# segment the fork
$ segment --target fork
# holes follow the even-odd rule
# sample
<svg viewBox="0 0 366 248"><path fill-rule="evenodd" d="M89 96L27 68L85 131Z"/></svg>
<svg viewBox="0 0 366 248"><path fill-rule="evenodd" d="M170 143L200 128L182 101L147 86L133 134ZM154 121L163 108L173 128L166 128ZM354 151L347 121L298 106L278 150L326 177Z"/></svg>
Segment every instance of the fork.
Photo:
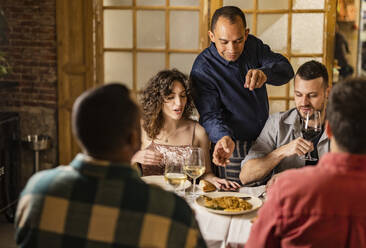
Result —
<svg viewBox="0 0 366 248"><path fill-rule="evenodd" d="M258 197L258 198L265 199L266 195L266 191L263 191Z"/></svg>
<svg viewBox="0 0 366 248"><path fill-rule="evenodd" d="M221 188L217 191L220 192L239 192L239 189L230 189L226 190Z"/></svg>

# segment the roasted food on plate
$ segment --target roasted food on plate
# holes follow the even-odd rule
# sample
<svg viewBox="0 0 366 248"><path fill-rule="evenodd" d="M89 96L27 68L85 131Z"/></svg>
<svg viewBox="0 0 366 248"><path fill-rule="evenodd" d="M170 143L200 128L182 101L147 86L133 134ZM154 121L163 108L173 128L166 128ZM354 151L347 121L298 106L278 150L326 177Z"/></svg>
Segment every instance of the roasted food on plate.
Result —
<svg viewBox="0 0 366 248"><path fill-rule="evenodd" d="M204 205L205 207L217 210L230 211L236 212L241 211L248 210L252 209L253 206L247 201L239 197L232 196L228 196L212 198L210 197L204 196Z"/></svg>

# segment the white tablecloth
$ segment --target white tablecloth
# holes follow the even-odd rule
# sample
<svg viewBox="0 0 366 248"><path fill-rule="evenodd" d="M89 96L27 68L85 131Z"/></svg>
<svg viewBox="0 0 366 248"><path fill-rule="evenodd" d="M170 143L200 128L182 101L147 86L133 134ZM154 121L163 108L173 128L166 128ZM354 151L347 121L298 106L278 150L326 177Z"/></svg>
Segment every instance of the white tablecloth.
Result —
<svg viewBox="0 0 366 248"><path fill-rule="evenodd" d="M217 248L225 248L229 243L231 248L239 247L243 247L249 237L250 230L252 225L253 224L249 221L257 215L257 211L255 211L241 215L221 215L212 213L199 206L195 201L187 199L187 202L195 212L197 221L204 239L208 247ZM240 188L240 192L257 197L265 191L265 186L260 186L258 187L244 187ZM155 184L159 184L166 189L164 177L162 175L160 180L154 180ZM148 177L145 177L145 181L148 181Z"/></svg>

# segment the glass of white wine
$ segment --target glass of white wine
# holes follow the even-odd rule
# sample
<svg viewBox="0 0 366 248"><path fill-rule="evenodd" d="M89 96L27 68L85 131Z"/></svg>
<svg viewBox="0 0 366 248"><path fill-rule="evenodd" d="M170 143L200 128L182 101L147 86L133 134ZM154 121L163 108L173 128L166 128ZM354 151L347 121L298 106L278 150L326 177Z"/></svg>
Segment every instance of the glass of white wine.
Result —
<svg viewBox="0 0 366 248"><path fill-rule="evenodd" d="M184 170L185 174L189 176L189 177L193 179L193 183L192 194L195 198L196 194L195 188L196 184L196 179L203 175L205 171L204 155L202 149L200 148L192 148L190 155L185 159Z"/></svg>
<svg viewBox="0 0 366 248"><path fill-rule="evenodd" d="M184 188L184 185L187 179L187 177L185 173L184 172L183 166L184 162L183 158L177 156L174 160L170 160L166 161L165 166L165 170L164 175L166 182L174 188L174 192L178 195L178 190Z"/></svg>

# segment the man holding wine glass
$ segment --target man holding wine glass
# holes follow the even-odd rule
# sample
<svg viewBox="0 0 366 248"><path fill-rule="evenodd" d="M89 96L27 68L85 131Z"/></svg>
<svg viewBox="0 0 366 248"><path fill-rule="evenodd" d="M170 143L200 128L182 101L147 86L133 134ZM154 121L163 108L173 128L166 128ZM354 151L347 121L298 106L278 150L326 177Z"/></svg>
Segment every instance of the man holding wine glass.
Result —
<svg viewBox="0 0 366 248"><path fill-rule="evenodd" d="M366 88L366 80L362 78L351 78L344 82L337 83L333 88L328 101L325 131L328 135L330 140L330 152L322 157L317 166L285 171L269 189L269 197L260 210L258 218L251 229L249 239L245 246L246 248L269 247L304 247L321 248L325 247L340 248L346 247L351 248L366 247L366 224L365 220L366 208L366 201L363 197L366 193L366 114L366 100L365 96Z"/></svg>
<svg viewBox="0 0 366 248"><path fill-rule="evenodd" d="M240 174L240 179L243 184L262 184L267 183L270 178L274 178L269 183L273 182L276 174L288 169L302 167L306 165L315 165L320 157L329 151L329 141L323 127L325 114L326 102L329 93L328 78L328 74L325 66L317 61L311 60L300 66L294 78L294 98L296 107L285 112L272 114L267 121L260 135L251 148L247 156L242 162L242 166ZM312 159L300 159L309 152Z"/></svg>

